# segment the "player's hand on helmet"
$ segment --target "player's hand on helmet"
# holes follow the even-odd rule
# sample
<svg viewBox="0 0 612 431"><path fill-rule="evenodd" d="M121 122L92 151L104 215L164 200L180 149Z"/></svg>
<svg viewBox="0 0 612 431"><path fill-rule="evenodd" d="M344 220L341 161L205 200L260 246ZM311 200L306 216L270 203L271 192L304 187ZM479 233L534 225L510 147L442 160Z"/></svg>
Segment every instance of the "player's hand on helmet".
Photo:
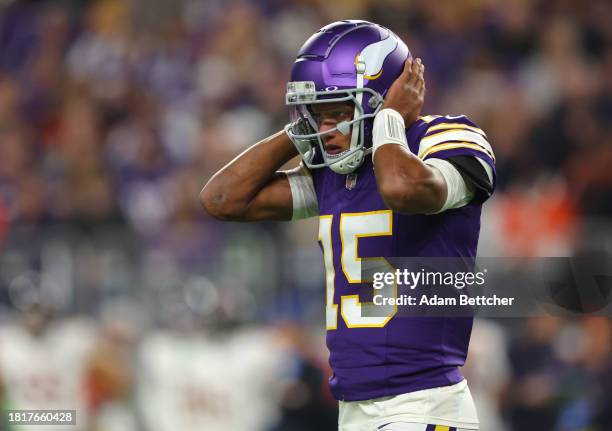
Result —
<svg viewBox="0 0 612 431"><path fill-rule="evenodd" d="M393 83L384 99L383 109L388 108L394 109L400 113L404 119L406 127L409 127L419 116L423 107L425 91L424 72L424 66L420 58L415 59L409 58L405 62L403 71Z"/></svg>

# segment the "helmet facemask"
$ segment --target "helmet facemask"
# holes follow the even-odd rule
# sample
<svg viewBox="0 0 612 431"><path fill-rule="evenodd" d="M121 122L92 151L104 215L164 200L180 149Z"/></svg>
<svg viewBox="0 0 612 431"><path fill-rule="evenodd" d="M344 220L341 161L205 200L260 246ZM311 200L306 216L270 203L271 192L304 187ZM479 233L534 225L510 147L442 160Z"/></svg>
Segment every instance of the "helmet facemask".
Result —
<svg viewBox="0 0 612 431"><path fill-rule="evenodd" d="M328 167L338 174L348 174L356 170L363 162L365 156L371 152L371 148L365 148L364 120L373 118L381 107L383 98L380 94L369 88L338 89L327 91L316 91L314 81L298 81L287 83L286 105L291 106L290 122L284 129L300 153L307 167L313 169ZM333 103L338 102L352 102L354 106L354 112L351 120L338 122L335 127L321 132L309 108L312 104ZM345 135L351 134L349 149L337 154L329 154L325 151L324 137L335 132ZM366 114L363 105L364 92L369 96L369 103L372 112Z"/></svg>

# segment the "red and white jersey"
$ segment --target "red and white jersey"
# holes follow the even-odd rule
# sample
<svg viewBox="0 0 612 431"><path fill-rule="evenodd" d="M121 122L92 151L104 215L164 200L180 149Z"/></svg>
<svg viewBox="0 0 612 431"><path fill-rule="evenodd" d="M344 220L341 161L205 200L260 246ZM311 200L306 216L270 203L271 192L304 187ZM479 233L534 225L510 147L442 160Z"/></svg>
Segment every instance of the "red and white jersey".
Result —
<svg viewBox="0 0 612 431"><path fill-rule="evenodd" d="M235 332L223 337L183 336L168 332L154 333L142 342L139 358L139 407L147 430L163 431L179 429L185 431L209 429L230 430L265 430L278 418L277 398L279 383L279 375L282 371L284 352L276 338L264 329L245 332Z"/></svg>
<svg viewBox="0 0 612 431"><path fill-rule="evenodd" d="M88 360L94 341L94 329L84 321L67 321L52 324L42 335L34 336L20 325L8 325L0 328L0 379L7 398L7 408L45 410L55 409L64 410L76 410L76 427L70 426L75 430L83 429L88 421L85 388L85 374ZM45 426L45 430L66 430L66 425ZM38 430L40 426L20 427L23 430Z"/></svg>

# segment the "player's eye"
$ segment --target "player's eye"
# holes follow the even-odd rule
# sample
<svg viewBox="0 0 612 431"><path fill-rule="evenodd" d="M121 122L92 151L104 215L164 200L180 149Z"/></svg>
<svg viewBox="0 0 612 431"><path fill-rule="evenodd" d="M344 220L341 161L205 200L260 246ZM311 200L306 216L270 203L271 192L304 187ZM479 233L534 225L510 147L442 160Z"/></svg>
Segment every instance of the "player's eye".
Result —
<svg viewBox="0 0 612 431"><path fill-rule="evenodd" d="M340 109L313 113L312 116L315 122L320 125L324 120L330 119L339 122L346 121L350 120L352 115L353 111L345 108Z"/></svg>

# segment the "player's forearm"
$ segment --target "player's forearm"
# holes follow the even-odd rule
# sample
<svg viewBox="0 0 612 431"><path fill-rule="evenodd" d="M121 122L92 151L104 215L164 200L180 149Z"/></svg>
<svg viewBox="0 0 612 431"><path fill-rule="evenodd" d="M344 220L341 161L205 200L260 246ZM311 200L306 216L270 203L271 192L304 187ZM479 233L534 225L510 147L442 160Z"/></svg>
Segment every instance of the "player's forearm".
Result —
<svg viewBox="0 0 612 431"><path fill-rule="evenodd" d="M230 220L240 219L240 215L246 211L251 203L266 184L272 180L277 170L284 164L296 155L297 151L283 130L250 147L216 173L206 184L200 194L200 201L207 212L215 218Z"/></svg>
<svg viewBox="0 0 612 431"><path fill-rule="evenodd" d="M446 185L443 178L433 169L426 165L419 159L405 148L399 145L385 145L377 149L374 161L375 173L378 189L386 205L395 212L410 214L425 214L437 212L444 204L446 197Z"/></svg>

